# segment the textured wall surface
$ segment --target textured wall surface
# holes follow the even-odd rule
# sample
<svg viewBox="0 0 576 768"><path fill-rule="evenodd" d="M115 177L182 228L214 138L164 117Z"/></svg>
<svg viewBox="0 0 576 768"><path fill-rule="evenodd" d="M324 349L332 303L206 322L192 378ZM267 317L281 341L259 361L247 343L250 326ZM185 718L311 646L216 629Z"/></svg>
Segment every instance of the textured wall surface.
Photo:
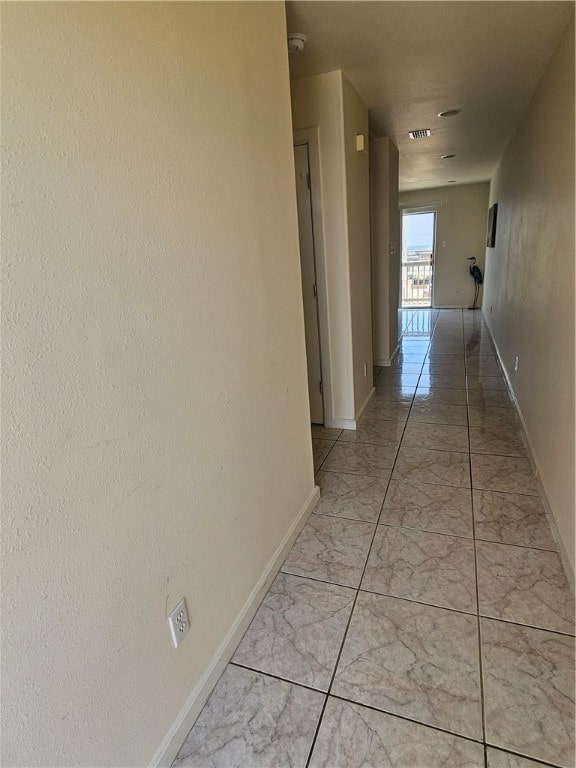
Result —
<svg viewBox="0 0 576 768"><path fill-rule="evenodd" d="M284 13L283 3L10 3L2 8L3 142L5 149L3 208L3 604L2 745L4 765L144 766L151 758L313 488ZM177 652L171 648L165 615L186 595L193 629Z"/></svg>
<svg viewBox="0 0 576 768"><path fill-rule="evenodd" d="M324 247L326 264L326 285L331 371L332 416L336 419L354 419L354 403L350 288L347 237L347 213L345 165L343 152L344 142L343 134L342 75L341 70L293 81L291 87L293 130L319 127L320 161Z"/></svg>
<svg viewBox="0 0 576 768"><path fill-rule="evenodd" d="M343 132L346 181L347 224L353 361L354 407L356 416L372 390L372 327L370 237L369 161L368 150L368 112L367 108L344 74L342 78L343 94ZM366 151L359 153L356 149L356 134L362 134L365 138ZM363 375L366 364L367 376Z"/></svg>
<svg viewBox="0 0 576 768"><path fill-rule="evenodd" d="M318 127L319 131L323 230L326 270L326 285L331 371L332 417L337 420L353 420L372 387L371 364L371 333L369 186L368 155L355 152L356 133L363 133L368 141L368 115L367 108L342 72L337 71L296 80L291 83L293 130ZM363 376L363 362L368 366L368 377Z"/></svg>
<svg viewBox="0 0 576 768"><path fill-rule="evenodd" d="M399 336L398 327L400 296L400 212L398 206L398 167L399 157L398 150L388 137L370 139L371 188L370 195L372 209L371 216L372 238L372 296L374 361L377 365L388 364L396 349Z"/></svg>
<svg viewBox="0 0 576 768"><path fill-rule="evenodd" d="M564 544L566 558L574 570L575 462L574 354L575 350L574 279L575 244L574 235L574 134L574 20L573 16L534 94L523 120L508 146L491 187L491 203L498 202L496 248L486 250L486 278L483 312L491 328L523 414L541 477ZM519 359L518 372L513 372L516 355Z"/></svg>

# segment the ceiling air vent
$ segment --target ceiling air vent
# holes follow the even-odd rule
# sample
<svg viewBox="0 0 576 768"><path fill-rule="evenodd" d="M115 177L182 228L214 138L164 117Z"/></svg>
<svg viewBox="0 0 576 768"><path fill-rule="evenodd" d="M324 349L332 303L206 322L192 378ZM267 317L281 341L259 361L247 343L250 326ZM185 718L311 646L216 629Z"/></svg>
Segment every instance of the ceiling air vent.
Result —
<svg viewBox="0 0 576 768"><path fill-rule="evenodd" d="M431 129L419 129L417 130L409 131L409 135L410 139L421 139L429 137L431 134Z"/></svg>

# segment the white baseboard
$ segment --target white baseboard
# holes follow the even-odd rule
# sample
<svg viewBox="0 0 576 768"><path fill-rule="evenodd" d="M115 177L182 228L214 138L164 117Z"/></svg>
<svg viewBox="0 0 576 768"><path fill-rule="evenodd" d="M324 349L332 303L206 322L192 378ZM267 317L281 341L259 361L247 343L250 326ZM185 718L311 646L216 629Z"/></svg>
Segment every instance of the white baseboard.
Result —
<svg viewBox="0 0 576 768"><path fill-rule="evenodd" d="M355 420L357 424L359 420L375 394L375 389L373 386L371 390L361 405L356 414Z"/></svg>
<svg viewBox="0 0 576 768"><path fill-rule="evenodd" d="M390 357L375 357L373 361L374 365L382 367L387 367L391 366L391 364L399 349L399 344L397 344L395 348Z"/></svg>
<svg viewBox="0 0 576 768"><path fill-rule="evenodd" d="M539 470L537 454L528 430L525 419L517 399L507 371L505 367L499 350L490 328L486 322L494 346L499 363L507 383L513 403L521 424L523 440L527 449L527 456L536 475L541 497L552 533L555 540L566 576L573 595L576 591L576 576L567 553L565 544L561 535L552 509L550 504L548 491L544 480Z"/></svg>
<svg viewBox="0 0 576 768"><path fill-rule="evenodd" d="M316 485L299 512L296 519L280 544L216 652L206 670L191 692L187 700L149 764L149 768L169 768L198 716L227 665L285 559L288 552L312 511L320 497L320 490Z"/></svg>
<svg viewBox="0 0 576 768"><path fill-rule="evenodd" d="M355 419L327 419L326 417L324 424L325 427L337 429L341 429L354 430L358 427Z"/></svg>
<svg viewBox="0 0 576 768"><path fill-rule="evenodd" d="M357 430L358 423L364 411L374 396L375 394L375 388L373 387L356 414L354 419L325 419L324 426L329 428L353 430Z"/></svg>

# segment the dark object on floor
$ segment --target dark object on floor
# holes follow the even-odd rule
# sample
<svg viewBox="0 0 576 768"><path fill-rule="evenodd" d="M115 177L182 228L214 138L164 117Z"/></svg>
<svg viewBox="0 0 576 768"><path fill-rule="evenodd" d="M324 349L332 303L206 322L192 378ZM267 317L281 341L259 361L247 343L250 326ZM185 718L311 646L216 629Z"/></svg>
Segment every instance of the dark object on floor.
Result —
<svg viewBox="0 0 576 768"><path fill-rule="evenodd" d="M476 264L476 257L469 257L468 259L471 263L469 268L470 274L474 280L475 286L474 300L472 306L468 309L478 309L477 304L478 297L480 286L483 282L483 277L482 273L480 269Z"/></svg>

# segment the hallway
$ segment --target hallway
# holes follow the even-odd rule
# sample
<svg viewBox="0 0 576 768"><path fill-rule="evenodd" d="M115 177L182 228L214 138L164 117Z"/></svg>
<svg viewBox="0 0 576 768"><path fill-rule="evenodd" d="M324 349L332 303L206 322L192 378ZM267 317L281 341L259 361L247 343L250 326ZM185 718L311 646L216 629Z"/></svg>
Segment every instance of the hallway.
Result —
<svg viewBox="0 0 576 768"><path fill-rule="evenodd" d="M175 766L307 766L337 768L357 766L527 768L540 765L527 757L558 766L573 766L573 602L529 463L517 419L480 313L457 310L404 311L401 350L392 367L376 371L376 394L356 433L313 427L315 466L322 496L211 697L179 753Z"/></svg>

